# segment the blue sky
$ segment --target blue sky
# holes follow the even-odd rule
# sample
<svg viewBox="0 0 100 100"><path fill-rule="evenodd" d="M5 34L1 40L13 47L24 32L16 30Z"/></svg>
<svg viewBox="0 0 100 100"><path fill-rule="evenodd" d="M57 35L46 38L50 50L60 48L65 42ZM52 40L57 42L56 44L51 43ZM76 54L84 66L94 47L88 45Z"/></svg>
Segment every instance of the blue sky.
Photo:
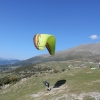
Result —
<svg viewBox="0 0 100 100"><path fill-rule="evenodd" d="M36 49L33 43L33 36L38 33L42 33L51 34L55 36L56 38L56 52L59 51L65 50L82 44L86 44L98 42L100 41L100 0L0 0L0 57L5 58L15 58L21 60L27 59L38 55L44 54L48 54L48 52L45 47L45 51L40 51Z"/></svg>

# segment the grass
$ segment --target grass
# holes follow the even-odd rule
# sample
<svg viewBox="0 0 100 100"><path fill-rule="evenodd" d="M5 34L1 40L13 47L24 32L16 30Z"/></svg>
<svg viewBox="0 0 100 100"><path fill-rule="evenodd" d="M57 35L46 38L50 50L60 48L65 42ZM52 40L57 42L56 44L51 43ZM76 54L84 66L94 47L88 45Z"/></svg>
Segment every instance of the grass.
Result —
<svg viewBox="0 0 100 100"><path fill-rule="evenodd" d="M70 91L68 92L76 92L77 93L84 92L97 91L99 87L100 90L99 83L100 82L95 82L94 84L94 81L99 80L100 80L99 71L98 70L94 70L90 72L92 73L86 73L91 70L90 69L83 69L81 70L76 73L75 72L73 76L69 76L67 80L68 80L68 83L67 83L70 88Z"/></svg>
<svg viewBox="0 0 100 100"><path fill-rule="evenodd" d="M88 68L76 68L69 70L67 68L68 65L66 63L65 67L63 64L63 66L59 65L59 66L55 68L60 68L58 67L65 68L67 69L63 72L54 73L50 74L47 73L47 75L45 74L41 74L41 75L36 77L36 76L29 77L25 79L24 80L17 83L18 84L13 84L8 87L8 88L0 90L0 100L36 100L38 99L36 98L31 97L32 94L36 94L41 93L47 94L49 92L47 92L45 87L43 83L41 82L44 80L48 80L46 81L50 82L50 86L54 86L55 83L59 80L65 79L66 81L67 82L63 85L68 88L64 88L60 91L57 90L51 91L51 94L45 95L43 95L39 97L38 98L42 97L41 98L40 100L50 100L51 98L55 98L59 97L59 98L59 100L66 100L65 97L63 97L62 96L65 94L69 95L70 99L70 94L77 94L91 92L100 92L100 69L96 70L92 70ZM86 96L85 98L84 96L84 100L94 100L96 99L89 97L91 96ZM54 68L53 65L50 67ZM78 100L76 99L71 99L73 100Z"/></svg>

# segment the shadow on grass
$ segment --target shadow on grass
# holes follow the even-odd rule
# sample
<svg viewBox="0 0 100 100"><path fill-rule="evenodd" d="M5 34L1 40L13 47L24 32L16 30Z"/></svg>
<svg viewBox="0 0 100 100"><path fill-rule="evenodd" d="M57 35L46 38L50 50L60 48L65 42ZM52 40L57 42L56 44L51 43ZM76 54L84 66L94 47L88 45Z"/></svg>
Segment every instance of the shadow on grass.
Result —
<svg viewBox="0 0 100 100"><path fill-rule="evenodd" d="M53 88L57 88L61 86L66 83L66 80L58 80L53 87Z"/></svg>

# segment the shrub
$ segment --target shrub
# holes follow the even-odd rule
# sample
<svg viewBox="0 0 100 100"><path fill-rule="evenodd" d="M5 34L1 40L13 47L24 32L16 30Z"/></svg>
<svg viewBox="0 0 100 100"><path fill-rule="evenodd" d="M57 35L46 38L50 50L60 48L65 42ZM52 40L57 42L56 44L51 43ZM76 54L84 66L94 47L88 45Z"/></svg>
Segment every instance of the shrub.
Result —
<svg viewBox="0 0 100 100"><path fill-rule="evenodd" d="M54 69L54 73L58 73L60 71L58 69Z"/></svg>
<svg viewBox="0 0 100 100"><path fill-rule="evenodd" d="M9 84L10 82L9 78L7 76L4 80L3 84Z"/></svg>
<svg viewBox="0 0 100 100"><path fill-rule="evenodd" d="M66 69L62 69L62 72L66 71L64 70Z"/></svg>
<svg viewBox="0 0 100 100"><path fill-rule="evenodd" d="M13 82L17 82L17 78L14 74L13 76L10 76L9 79L11 83Z"/></svg>

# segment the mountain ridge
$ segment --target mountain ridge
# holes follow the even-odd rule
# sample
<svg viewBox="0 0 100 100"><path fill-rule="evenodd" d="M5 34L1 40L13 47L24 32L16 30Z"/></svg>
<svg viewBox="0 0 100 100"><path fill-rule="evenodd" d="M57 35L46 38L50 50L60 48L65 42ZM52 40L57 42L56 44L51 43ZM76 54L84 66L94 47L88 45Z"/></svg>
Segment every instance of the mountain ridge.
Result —
<svg viewBox="0 0 100 100"><path fill-rule="evenodd" d="M24 60L20 62L17 63L21 64L25 64L23 63L28 64L41 63L42 62L55 61L70 60L84 60L88 61L86 60L91 61L95 61L100 60L100 43L93 43L91 44L84 44L71 48L70 48L66 50L56 52L54 56L47 54L45 54L33 57L26 60Z"/></svg>
<svg viewBox="0 0 100 100"><path fill-rule="evenodd" d="M21 60L9 58L4 58L0 57L0 65L2 65L13 64L20 61Z"/></svg>
<svg viewBox="0 0 100 100"><path fill-rule="evenodd" d="M36 56L33 57L25 60L19 61L13 64L13 66L20 66L32 64L47 62L52 61L63 61L72 60L76 60L87 61L100 62L100 43L98 42L99 43L84 44L82 44L78 46L76 46L72 48L70 48L66 50L61 51L57 51L54 56L53 56L48 53L49 54L44 54Z"/></svg>

